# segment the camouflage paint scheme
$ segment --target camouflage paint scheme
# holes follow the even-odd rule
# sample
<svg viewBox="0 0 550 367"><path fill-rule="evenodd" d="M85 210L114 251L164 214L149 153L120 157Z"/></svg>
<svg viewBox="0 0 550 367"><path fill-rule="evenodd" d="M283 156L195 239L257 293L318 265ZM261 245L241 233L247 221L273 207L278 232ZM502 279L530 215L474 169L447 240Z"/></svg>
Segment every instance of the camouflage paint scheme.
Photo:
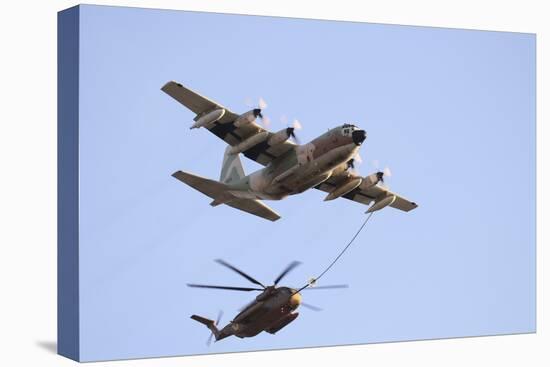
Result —
<svg viewBox="0 0 550 367"><path fill-rule="evenodd" d="M278 220L280 216L260 200L281 200L288 196L301 193L311 188L315 188L328 193L325 200L331 200L341 197L367 205L371 204L368 213L389 206L405 211L409 211L417 207L416 203L410 201L377 184L383 179L383 172L377 172L363 178L350 171L352 160L366 138L366 132L351 124L345 124L332 129L306 144L297 145L289 139L294 134L292 126L274 133L266 130L256 123L256 118L261 116L261 109L254 109L239 115L222 106L175 82L168 82L161 89L196 114L192 128L205 128L228 144L225 154L219 182L178 170L173 176L213 199L211 206L224 204L273 221ZM239 156L240 153L265 167L245 176Z"/></svg>
<svg viewBox="0 0 550 367"><path fill-rule="evenodd" d="M274 334L293 321L298 317L299 313L295 311L301 303L301 295L294 292L297 290L286 287L268 287L249 305L238 314L234 318L231 322L221 329L217 329L216 325L213 320L210 320L197 315L190 316L191 318L206 325L212 332L217 341L233 335L242 338L255 336L264 331Z"/></svg>
<svg viewBox="0 0 550 367"><path fill-rule="evenodd" d="M249 275L222 260L218 259L216 262L236 272L257 286L255 287L241 287L193 284L188 284L188 287L251 292L256 290L261 292L255 299L243 308L225 327L218 329L221 313L216 321L192 314L192 319L201 323L208 327L217 341L233 335L242 338L255 336L263 331L274 334L295 320L299 314L296 310L300 305L318 311L317 307L302 302L301 291L308 289L322 289L347 288L347 285L333 285L310 288L313 283L309 284L298 289L289 288L284 286L278 287L278 283L291 271L301 263L294 261L285 268L274 281L273 285L266 286Z"/></svg>

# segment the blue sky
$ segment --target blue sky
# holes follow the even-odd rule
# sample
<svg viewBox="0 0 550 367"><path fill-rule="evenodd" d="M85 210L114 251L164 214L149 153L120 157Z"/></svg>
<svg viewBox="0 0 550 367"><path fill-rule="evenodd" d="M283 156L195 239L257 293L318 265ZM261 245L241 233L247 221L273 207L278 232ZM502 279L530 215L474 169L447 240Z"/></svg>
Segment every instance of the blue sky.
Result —
<svg viewBox="0 0 550 367"><path fill-rule="evenodd" d="M85 6L81 7L80 142L80 241L81 357L86 360L241 351L524 332L535 330L535 35L493 32L106 7ZM321 271L343 247L364 219L365 206L345 200L323 202L324 194L313 190L280 202L267 202L284 217L275 224L225 207L210 208L209 199L169 176L179 169L218 179L225 144L205 130L188 130L194 115L159 90L168 80L176 80L237 112L248 110L244 100L265 98L274 131L286 126L278 120L282 115L302 121L301 140L306 142L337 125L351 121L367 130L368 137L361 151L364 162L358 169L365 175L374 171L372 160L392 169L389 187L421 205L408 214L389 209L376 213L353 247L322 280L321 284L349 283L350 289L304 292L304 301L325 309L320 313L301 308L298 319L275 336L264 333L252 339L229 338L206 348L207 329L188 318L193 312L214 319L221 308L225 313L222 322L227 322L254 294L186 288L188 282L248 285L246 280L213 262L220 257L268 283L293 259L304 263L286 278L284 284L297 287ZM242 158L247 174L260 167Z"/></svg>

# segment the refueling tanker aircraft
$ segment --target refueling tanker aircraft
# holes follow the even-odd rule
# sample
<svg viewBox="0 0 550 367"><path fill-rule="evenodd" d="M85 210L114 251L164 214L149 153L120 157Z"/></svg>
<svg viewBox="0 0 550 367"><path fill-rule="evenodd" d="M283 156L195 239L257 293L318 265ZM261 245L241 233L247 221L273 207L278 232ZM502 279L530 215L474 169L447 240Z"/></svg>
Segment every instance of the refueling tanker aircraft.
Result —
<svg viewBox="0 0 550 367"><path fill-rule="evenodd" d="M260 200L281 200L290 195L298 194L313 187L327 193L325 201L331 200L341 197L367 205L371 204L366 213L374 212L388 206L408 212L418 205L378 184L383 181L384 173L378 172L362 177L352 172L353 158L368 135L365 131L352 124L344 124L330 130L306 144L300 145L289 139L294 136L294 127L288 127L274 133L267 130L255 122L257 117L263 118L261 108L256 108L239 115L178 83L170 81L160 89L196 114L192 128L205 128L228 144L224 157L219 181L208 179L186 172L178 171L173 174L174 177L213 199L211 206L217 206L223 204L272 221L280 219L279 215ZM239 153L265 167L248 175L245 174L239 157Z"/></svg>

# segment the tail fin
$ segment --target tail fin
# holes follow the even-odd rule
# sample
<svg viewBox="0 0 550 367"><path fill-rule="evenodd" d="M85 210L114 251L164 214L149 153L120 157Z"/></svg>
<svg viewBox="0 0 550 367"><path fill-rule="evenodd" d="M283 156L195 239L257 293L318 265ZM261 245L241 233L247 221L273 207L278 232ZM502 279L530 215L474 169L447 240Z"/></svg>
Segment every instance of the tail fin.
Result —
<svg viewBox="0 0 550 367"><path fill-rule="evenodd" d="M242 164L240 160L239 154L231 154L229 153L232 147L228 146L225 151L222 166L220 177L220 182L225 184L237 181L245 176Z"/></svg>
<svg viewBox="0 0 550 367"><path fill-rule="evenodd" d="M201 323L207 326L211 331L216 339L217 340L219 339L220 333L220 332L216 326L214 320L207 319L203 317L196 315L192 315L191 318L192 319Z"/></svg>

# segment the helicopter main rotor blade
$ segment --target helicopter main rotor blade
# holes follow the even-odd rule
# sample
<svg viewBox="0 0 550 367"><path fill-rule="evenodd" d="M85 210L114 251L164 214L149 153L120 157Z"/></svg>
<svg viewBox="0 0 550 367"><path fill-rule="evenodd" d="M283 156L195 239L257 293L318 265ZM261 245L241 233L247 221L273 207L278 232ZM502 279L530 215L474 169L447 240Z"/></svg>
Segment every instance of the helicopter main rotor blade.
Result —
<svg viewBox="0 0 550 367"><path fill-rule="evenodd" d="M294 294L299 293L304 290L313 289L331 289L344 288L348 288L348 284L338 285L316 286L313 286L314 282L315 284L315 280L314 278L312 283L311 280L309 283L299 288L292 293Z"/></svg>
<svg viewBox="0 0 550 367"><path fill-rule="evenodd" d="M261 283L257 280L253 278L239 269L235 267L221 259L217 259L216 262L236 272L251 282L260 286L265 289L266 287Z"/></svg>
<svg viewBox="0 0 550 367"><path fill-rule="evenodd" d="M307 290L324 289L337 289L346 288L350 287L346 284L343 284L339 285L330 285L320 286L316 286L304 288L303 290Z"/></svg>
<svg viewBox="0 0 550 367"><path fill-rule="evenodd" d="M306 303L301 302L300 305L311 310L316 311L322 311L322 309L316 306Z"/></svg>
<svg viewBox="0 0 550 367"><path fill-rule="evenodd" d="M301 264L301 263L297 261L294 261L289 264L275 280L274 283L274 285L276 285L292 270L297 266Z"/></svg>
<svg viewBox="0 0 550 367"><path fill-rule="evenodd" d="M188 287L199 288L220 289L225 290L246 291L263 291L263 289L259 288L242 287L224 286L211 285L195 284L187 284Z"/></svg>

